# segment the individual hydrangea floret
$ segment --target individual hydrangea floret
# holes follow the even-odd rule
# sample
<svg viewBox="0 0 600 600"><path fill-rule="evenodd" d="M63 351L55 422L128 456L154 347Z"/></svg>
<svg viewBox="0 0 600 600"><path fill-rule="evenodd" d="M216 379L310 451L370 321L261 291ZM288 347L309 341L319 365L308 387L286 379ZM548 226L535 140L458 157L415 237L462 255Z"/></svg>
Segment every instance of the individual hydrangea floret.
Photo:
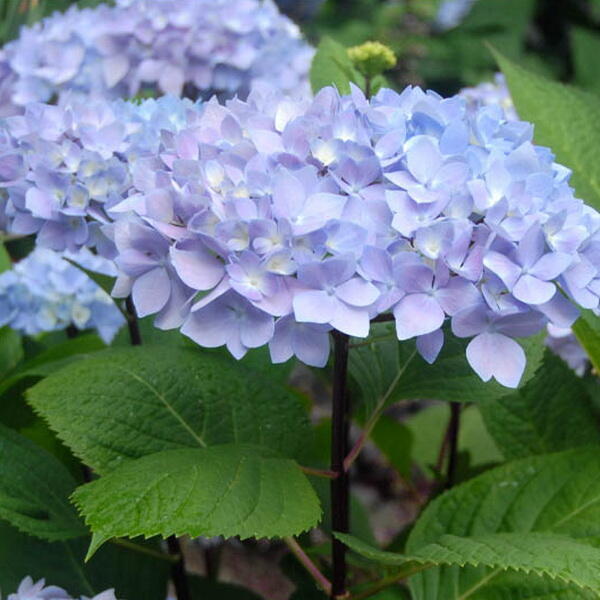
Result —
<svg viewBox="0 0 600 600"><path fill-rule="evenodd" d="M235 98L224 105L214 100L195 107L175 131L162 133L155 150L128 161L128 187L103 215L102 233L112 242L119 273L113 294L123 297L131 294L140 315L156 314L158 327L180 327L183 333L205 347L225 346L239 359L250 349L269 344L273 361L286 361L292 354L311 365L325 365L329 354L328 332L332 329L358 338L368 336L372 320L383 313L394 319L399 340L416 339L417 349L426 361L434 363L448 334L467 339L466 357L480 377L516 387L525 367L525 355L518 340L542 330L548 324L568 328L579 314L571 300L587 308L597 309L600 295L600 214L575 197L569 182L570 170L556 163L550 150L533 145L531 124L508 120L499 106L469 108L462 97L447 98L411 86L400 93L383 88L369 101L356 86L346 97L327 87L312 100L293 100L270 87L258 86L245 102ZM14 185L25 195L38 180L33 173ZM4 171L9 174L20 153L6 160Z"/></svg>
<svg viewBox="0 0 600 600"><path fill-rule="evenodd" d="M6 325L30 335L64 329L71 325L80 330L93 329L108 344L126 321L111 297L94 282L79 268L69 263L67 258L79 264L85 269L115 277L116 270L112 262L95 255L83 248L79 253L59 254L45 248L37 248L27 257L19 262L10 270L0 274L0 326Z"/></svg>
<svg viewBox="0 0 600 600"><path fill-rule="evenodd" d="M23 579L20 584L16 593L10 594L6 600L78 600L73 598L64 589L54 586L46 586L44 578L36 582L29 576ZM79 600L117 600L115 595L114 590L108 590L90 598L83 596Z"/></svg>
<svg viewBox="0 0 600 600"><path fill-rule="evenodd" d="M253 83L266 81L290 93L301 93L308 90L308 73L313 50L302 38L297 26L280 12L271 0L124 0L117 0L115 7L102 4L94 8L79 9L75 5L64 13L55 13L30 27L24 27L17 39L7 44L0 52L0 97L3 116L17 113L31 102L46 102L67 92L110 99L135 97L140 91L208 98L213 94L246 96Z"/></svg>
<svg viewBox="0 0 600 600"><path fill-rule="evenodd" d="M505 77L502 73L496 73L493 82L483 82L476 86L464 88L460 91L460 95L466 99L471 109L475 110L480 106L499 105L504 110L507 120L514 121L518 121L518 115L508 88Z"/></svg>

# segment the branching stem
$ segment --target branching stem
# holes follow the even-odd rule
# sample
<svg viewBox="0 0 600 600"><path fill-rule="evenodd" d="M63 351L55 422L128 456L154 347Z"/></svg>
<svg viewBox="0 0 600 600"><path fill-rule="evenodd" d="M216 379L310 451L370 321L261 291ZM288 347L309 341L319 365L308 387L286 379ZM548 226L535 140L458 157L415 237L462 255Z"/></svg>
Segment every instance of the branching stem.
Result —
<svg viewBox="0 0 600 600"><path fill-rule="evenodd" d="M283 539L290 550L307 571L313 578L321 590L323 590L327 595L331 594L332 587L331 583L323 574L317 566L293 537L287 537Z"/></svg>

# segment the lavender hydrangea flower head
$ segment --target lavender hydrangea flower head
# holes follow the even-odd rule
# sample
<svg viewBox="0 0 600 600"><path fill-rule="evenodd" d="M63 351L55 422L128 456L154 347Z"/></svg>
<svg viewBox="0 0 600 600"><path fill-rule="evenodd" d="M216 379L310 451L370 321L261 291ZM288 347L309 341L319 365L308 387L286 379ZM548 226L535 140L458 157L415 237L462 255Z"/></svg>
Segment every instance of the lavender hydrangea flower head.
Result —
<svg viewBox="0 0 600 600"><path fill-rule="evenodd" d="M156 100L146 100L138 105L124 102L93 101L67 98L57 106L34 103L27 106L24 114L7 118L0 127L0 189L4 187L3 227L15 234L36 234L39 244L57 251L74 251L83 246L96 246L101 254L110 256L113 251L112 244L100 230L101 224L112 222L111 208L127 195L133 181L139 182L147 178L148 163L141 159L148 156L154 157L159 148L162 136L175 135L180 128L192 126L199 110L199 104L166 96ZM171 141L178 146L180 140L176 137Z"/></svg>
<svg viewBox="0 0 600 600"><path fill-rule="evenodd" d="M117 272L112 262L95 255L84 249L76 253L58 254L50 250L38 248L8 271L0 274L0 325L6 325L30 335L62 329L72 325L81 330L94 328L105 342L109 343L126 321L110 297L81 270L62 258L69 258L89 270L112 276Z"/></svg>
<svg viewBox="0 0 600 600"><path fill-rule="evenodd" d="M255 82L267 81L288 92L303 93L307 91L307 77L313 50L302 39L298 28L286 17L280 14L272 0L118 0L114 7L104 4L92 9L80 9L74 6L64 13L57 13L30 27L24 27L17 39L7 44L0 55L0 93L3 115L16 114L31 102L45 102L67 93L110 99L133 97L142 90L206 98L215 93L228 97L235 95L245 96Z"/></svg>
<svg viewBox="0 0 600 600"><path fill-rule="evenodd" d="M428 363L436 360L447 334L468 339L466 358L484 381L493 378L510 387L517 386L525 366L525 355L517 339L539 332L548 324L568 328L579 314L572 301L596 310L600 295L600 215L573 195L568 169L555 163L551 151L533 145L531 124L508 120L498 106L468 107L463 97L445 98L410 86L400 94L385 88L369 101L356 87L345 97L326 87L312 100L294 100L267 86L257 86L245 101L207 102L187 113L172 131L162 132L153 150L118 152L129 156L127 189L111 198L101 230L114 244L119 273L114 295L132 296L140 314L156 314L158 327L176 327L204 347L226 346L239 359L251 348L269 344L273 361L286 361L292 354L309 364L323 366L329 355L328 331L333 329L357 337L368 336L372 319L383 313L394 317L399 340L416 340L417 349ZM38 182L33 151L32 175L17 177L21 164L6 145L6 192L26 195ZM52 181L61 171L49 169L44 176Z"/></svg>
<svg viewBox="0 0 600 600"><path fill-rule="evenodd" d="M34 583L32 578L28 576L22 580L18 588L17 592L9 595L7 600L74 600L64 589L54 586L46 586L44 578ZM116 600L114 590L108 590L90 598L82 596L80 600Z"/></svg>

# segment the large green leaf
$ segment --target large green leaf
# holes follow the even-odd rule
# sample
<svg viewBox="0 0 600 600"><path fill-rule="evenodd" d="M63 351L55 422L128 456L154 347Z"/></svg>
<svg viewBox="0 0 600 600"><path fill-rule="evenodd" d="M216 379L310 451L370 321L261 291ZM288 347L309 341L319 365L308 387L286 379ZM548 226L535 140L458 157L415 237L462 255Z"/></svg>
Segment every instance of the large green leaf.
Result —
<svg viewBox="0 0 600 600"><path fill-rule="evenodd" d="M279 383L273 383L256 372L212 353L177 347L142 346L136 348L110 349L73 364L48 377L29 390L27 398L32 405L49 423L59 436L82 460L101 474L129 460L168 449L208 447L218 443L241 442L257 444L279 451L284 455L294 457L306 443L310 433L307 417L298 398Z"/></svg>
<svg viewBox="0 0 600 600"><path fill-rule="evenodd" d="M582 380L559 358L547 350L543 365L523 389L515 393L494 400L483 402L480 406L487 427L505 457L510 459L563 450L578 446L600 443L600 433L596 424L589 397Z"/></svg>
<svg viewBox="0 0 600 600"><path fill-rule="evenodd" d="M53 456L26 438L7 428L0 426L0 519L8 521L23 532L51 541L68 539L85 535L87 531L68 499L75 488L76 482L66 468Z"/></svg>
<svg viewBox="0 0 600 600"><path fill-rule="evenodd" d="M510 92L520 117L535 124L535 140L538 144L550 147L557 156L557 160L573 170L572 182L580 198L593 207L600 210L600 163L597 159L597 152L600 145L600 103L596 95L550 80L526 70L500 54L495 53L499 65L506 77Z"/></svg>
<svg viewBox="0 0 600 600"><path fill-rule="evenodd" d="M310 73L310 79L313 92L316 93L323 87L334 85L342 94L346 94L350 92L349 82L353 82L360 86L365 80L354 67L347 53L346 48L331 38L325 37L321 41L312 62Z"/></svg>
<svg viewBox="0 0 600 600"><path fill-rule="evenodd" d="M574 586L592 591L600 590L600 550L563 536L539 533L499 533L466 537L443 535L434 543L423 546L405 555L379 550L355 538L342 534L337 534L348 546L360 554L383 565L402 567L407 574L425 569L448 566L457 568L466 567L485 567L491 569L490 573L494 576L509 569L522 572L527 576L548 576ZM482 588L476 584L466 589L440 587L441 594L433 596L429 587L426 592L416 592L416 598L445 598L452 599L472 597L472 592ZM526 585L524 577L521 586Z"/></svg>
<svg viewBox="0 0 600 600"><path fill-rule="evenodd" d="M48 584L60 586L77 598L82 594L91 597L109 588L115 588L117 598L129 600L165 600L170 562L155 557L146 551L159 555L160 549L156 542L140 542L142 553L111 544L101 548L89 563L83 564L89 538L49 543L23 534L6 524L0 522L0 587L3 594L14 592L22 579L28 575L37 580L45 577Z"/></svg>
<svg viewBox="0 0 600 600"><path fill-rule="evenodd" d="M579 342L585 349L596 371L600 374L600 318L595 315L591 310L585 310L573 326L573 330Z"/></svg>
<svg viewBox="0 0 600 600"><path fill-rule="evenodd" d="M15 331L6 326L0 329L0 381L9 372L16 367L19 362L23 357L23 351L21 343L21 336Z"/></svg>
<svg viewBox="0 0 600 600"><path fill-rule="evenodd" d="M600 454L597 448L584 448L546 455L524 458L493 469L445 493L432 502L418 520L407 542L407 554L412 555L424 547L438 543L443 536L450 535L462 538L480 537L499 533L525 535L532 533L568 536L572 542L585 543L600 538ZM470 590L478 590L478 598L484 598L486 589L493 584L500 573L485 567L439 567L410 578L415 600L444 600L459 597L472 597ZM568 551L561 556L564 570L575 568L571 563L572 552ZM554 542L539 553L553 554ZM522 585L525 590L529 584L529 577L523 577ZM533 586L540 582L534 577Z"/></svg>
<svg viewBox="0 0 600 600"><path fill-rule="evenodd" d="M405 399L430 399L463 402L479 402L487 398L498 398L506 395L508 389L493 381L486 383L481 380L466 361L465 350L467 342L447 334L444 347L434 364L430 365L418 355L414 341L400 342L396 339L392 324L379 324L372 327L373 334L365 341L358 340L350 352L349 367L351 375L359 387L362 400L370 409L383 400L388 404ZM522 379L521 386L532 377L542 360L544 347L540 336L519 340L527 353L527 367Z"/></svg>
<svg viewBox="0 0 600 600"><path fill-rule="evenodd" d="M600 92L600 72L598 65L597 57L600 52L600 37L595 31L578 27L572 27L571 32L572 52L575 71L575 77L577 84L592 91L596 92Z"/></svg>
<svg viewBox="0 0 600 600"><path fill-rule="evenodd" d="M74 495L74 500L94 533L90 554L111 537L190 535L201 536L278 537L296 535L316 525L320 516L319 502L309 482L294 461L280 457L268 450L255 446L230 444L203 449L170 450L147 456L126 464L98 480L78 488Z"/></svg>

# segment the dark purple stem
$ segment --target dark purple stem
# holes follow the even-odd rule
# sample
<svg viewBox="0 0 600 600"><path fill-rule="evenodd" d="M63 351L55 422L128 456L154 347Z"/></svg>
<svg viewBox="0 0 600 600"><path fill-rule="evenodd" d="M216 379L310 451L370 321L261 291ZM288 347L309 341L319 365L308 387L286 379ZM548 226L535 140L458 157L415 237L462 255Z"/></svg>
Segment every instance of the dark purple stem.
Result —
<svg viewBox="0 0 600 600"><path fill-rule="evenodd" d="M458 452L458 440L460 424L460 420L461 404L457 402L451 402L450 406L451 412L448 428L448 463L445 487L447 489L451 488L455 483Z"/></svg>
<svg viewBox="0 0 600 600"><path fill-rule="evenodd" d="M125 302L127 322L129 333L131 345L136 346L142 344L142 340L137 316L131 297L128 297Z"/></svg>
<svg viewBox="0 0 600 600"><path fill-rule="evenodd" d="M333 334L334 350L332 403L331 458L331 471L338 474L331 482L331 519L333 531L345 533L349 532L349 477L344 468L344 460L348 452L349 444L349 401L347 391L347 379L349 340L347 335L335 331ZM346 546L340 541L334 538L332 544L332 598L342 598L347 595L346 584L347 571L346 560Z"/></svg>
<svg viewBox="0 0 600 600"><path fill-rule="evenodd" d="M175 588L177 600L191 600L186 573L184 558L179 542L176 536L170 536L167 540L167 547L169 554L177 559L171 566L171 579ZM130 337L130 342L132 346L138 346L142 344L142 339L136 311L131 297L128 297L125 302L127 323Z"/></svg>

